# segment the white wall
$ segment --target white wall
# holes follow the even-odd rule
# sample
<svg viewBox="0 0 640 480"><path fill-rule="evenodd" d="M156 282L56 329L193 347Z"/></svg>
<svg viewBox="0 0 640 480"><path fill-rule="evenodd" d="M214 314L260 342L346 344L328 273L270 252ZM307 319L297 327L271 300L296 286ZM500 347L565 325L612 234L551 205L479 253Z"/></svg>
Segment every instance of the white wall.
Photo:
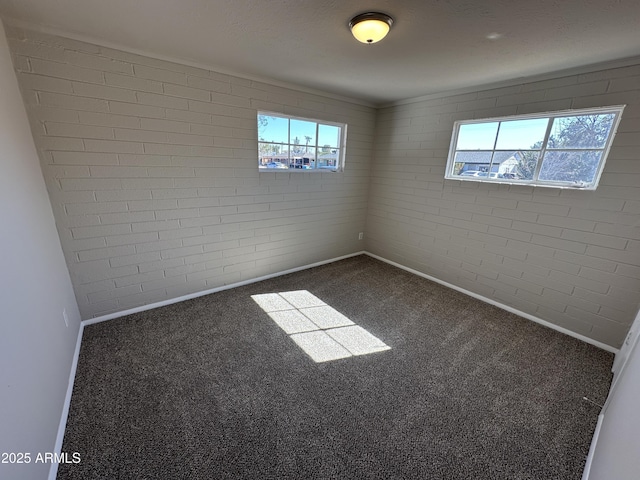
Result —
<svg viewBox="0 0 640 480"><path fill-rule="evenodd" d="M591 464L590 475L584 480L637 480L640 476L640 345L636 342L632 348L616 380L603 411L603 418ZM640 327L640 312L634 324L634 328Z"/></svg>
<svg viewBox="0 0 640 480"><path fill-rule="evenodd" d="M616 348L620 346L639 307L637 293L640 288L640 232L637 227L640 206L640 64L500 88L411 100L379 110L366 231L366 250L561 327ZM627 104L597 191L588 191L443 180L454 121L559 110L606 106Z"/></svg>
<svg viewBox="0 0 640 480"><path fill-rule="evenodd" d="M79 314L62 252L36 151L16 79L4 30L0 23L0 201L0 452L31 453L32 463L25 465L0 464L0 478L25 480L46 478L50 465L33 463L37 453L53 452L68 384L70 370L79 327ZM66 328L62 314L63 308L68 312L70 325Z"/></svg>
<svg viewBox="0 0 640 480"><path fill-rule="evenodd" d="M7 32L62 242L83 319L162 301L363 250L357 234L364 230L376 110L359 104L285 88L67 39L14 28ZM257 109L348 124L345 173L257 173Z"/></svg>

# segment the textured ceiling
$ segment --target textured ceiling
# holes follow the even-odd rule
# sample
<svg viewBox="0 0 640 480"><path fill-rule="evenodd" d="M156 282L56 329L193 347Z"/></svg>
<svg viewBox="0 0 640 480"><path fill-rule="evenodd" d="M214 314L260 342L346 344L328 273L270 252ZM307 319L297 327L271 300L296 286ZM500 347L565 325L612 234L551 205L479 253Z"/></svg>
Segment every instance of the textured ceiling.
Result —
<svg viewBox="0 0 640 480"><path fill-rule="evenodd" d="M504 81L633 56L640 55L640 0L371 0L367 2L351 0L0 0L0 16L88 40L199 64L221 71L293 84L381 104L418 96ZM359 44L350 34L347 24L351 17L365 11L382 11L394 17L395 23L388 37L376 45Z"/></svg>

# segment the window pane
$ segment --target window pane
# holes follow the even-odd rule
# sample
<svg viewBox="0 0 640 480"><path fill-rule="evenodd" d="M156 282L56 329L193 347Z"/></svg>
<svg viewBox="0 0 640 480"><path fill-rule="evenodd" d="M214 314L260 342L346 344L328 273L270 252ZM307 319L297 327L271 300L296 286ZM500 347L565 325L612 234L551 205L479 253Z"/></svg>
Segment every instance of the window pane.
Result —
<svg viewBox="0 0 640 480"><path fill-rule="evenodd" d="M595 114L567 117L562 117L554 119L549 140L549 149L559 149L604 148L615 118L615 114Z"/></svg>
<svg viewBox="0 0 640 480"><path fill-rule="evenodd" d="M547 119L530 119L526 120L521 120L501 122L496 149L502 150L533 149L541 148L545 135L549 120Z"/></svg>
<svg viewBox="0 0 640 480"><path fill-rule="evenodd" d="M306 150L298 154L292 155L291 160L291 168L302 169L310 169L315 168L315 147L308 147Z"/></svg>
<svg viewBox="0 0 640 480"><path fill-rule="evenodd" d="M329 148L323 147L318 149L318 157L317 155L318 163L318 167L330 167L337 168L340 164L340 149L336 148Z"/></svg>
<svg viewBox="0 0 640 480"><path fill-rule="evenodd" d="M292 144L298 144L304 147L315 146L316 142L316 123L312 122L294 119L290 119L290 138Z"/></svg>
<svg viewBox="0 0 640 480"><path fill-rule="evenodd" d="M341 163L340 149L337 149L333 151L333 154L335 157L332 162L329 162L329 164L332 164L336 169L340 167Z"/></svg>
<svg viewBox="0 0 640 480"><path fill-rule="evenodd" d="M590 184L594 181L598 166L603 152L599 150L586 150L584 151L546 151L539 176L539 180L567 182L584 183Z"/></svg>
<svg viewBox="0 0 640 480"><path fill-rule="evenodd" d="M265 167L274 168L274 163L287 165L289 161L288 158L288 150L286 146L276 144L258 143L258 163L260 167Z"/></svg>
<svg viewBox="0 0 640 480"><path fill-rule="evenodd" d="M488 172L490 167L493 151L465 151L463 152L456 152L452 173L453 175L468 176L479 176L479 172Z"/></svg>
<svg viewBox="0 0 640 480"><path fill-rule="evenodd" d="M336 169L339 165L340 158L339 155L339 150L335 149L332 149L328 152L324 152L321 150L318 155L317 168Z"/></svg>
<svg viewBox="0 0 640 480"><path fill-rule="evenodd" d="M258 115L258 139L265 142L288 143L288 137L289 119L265 115Z"/></svg>
<svg viewBox="0 0 640 480"><path fill-rule="evenodd" d="M526 179L521 175L520 170L527 170L526 177L532 178L533 173L535 170L535 162L537 162L537 152L521 151L498 151L493 154L490 172L492 178L519 179ZM527 159L529 161L534 160L532 168L523 165ZM531 170L529 175L530 168Z"/></svg>
<svg viewBox="0 0 640 480"><path fill-rule="evenodd" d="M318 130L318 137L319 135L318 144L319 147L334 147L336 148L340 146L340 127L320 124Z"/></svg>
<svg viewBox="0 0 640 480"><path fill-rule="evenodd" d="M494 148L494 145L499 122L494 122L490 123L478 123L462 125L460 127L457 142L456 150L489 150Z"/></svg>
<svg viewBox="0 0 640 480"><path fill-rule="evenodd" d="M520 151L516 157L517 163L509 173L508 178L516 180L532 180L533 178L540 154L540 151Z"/></svg>
<svg viewBox="0 0 640 480"><path fill-rule="evenodd" d="M316 148L314 147L309 147L305 152L303 156L303 162L307 162L307 160L313 169L314 165L317 169L317 165Z"/></svg>

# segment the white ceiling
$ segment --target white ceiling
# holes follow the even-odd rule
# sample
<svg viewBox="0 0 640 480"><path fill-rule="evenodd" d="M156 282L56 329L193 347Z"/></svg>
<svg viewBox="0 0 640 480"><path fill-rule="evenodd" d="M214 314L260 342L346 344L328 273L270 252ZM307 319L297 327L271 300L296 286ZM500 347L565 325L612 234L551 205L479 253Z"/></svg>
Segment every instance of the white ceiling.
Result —
<svg viewBox="0 0 640 480"><path fill-rule="evenodd" d="M0 16L100 43L198 64L220 71L288 83L381 104L418 96L499 82L639 55L640 51L640 0L402 0L153 0L0 0ZM379 44L363 45L354 40L348 29L349 18L366 11L383 11L396 20L388 37Z"/></svg>

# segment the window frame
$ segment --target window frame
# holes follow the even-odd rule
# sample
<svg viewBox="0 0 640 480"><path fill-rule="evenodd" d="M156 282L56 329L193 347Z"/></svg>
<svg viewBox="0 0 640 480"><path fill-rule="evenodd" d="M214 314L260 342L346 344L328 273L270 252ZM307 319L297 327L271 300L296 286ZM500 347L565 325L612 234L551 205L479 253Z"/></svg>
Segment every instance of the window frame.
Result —
<svg viewBox="0 0 640 480"><path fill-rule="evenodd" d="M256 118L256 125L260 116L267 116L285 119L288 121L288 143L272 142L260 140L259 131L257 141L258 169L259 173L339 173L344 172L346 156L347 123L329 121L322 119L311 118L285 114L279 112L261 111L257 111ZM291 167L291 148L294 144L291 138L291 120L297 120L315 123L316 130L315 137L315 144L307 146L315 149L315 153L314 160L316 165L312 168L307 169L301 168ZM318 151L325 146L319 144L319 130L322 125L339 128L338 147L329 147L332 149L336 148L338 157L335 168L320 167L317 165L318 161ZM262 167L260 163L262 156L260 149L260 144L282 145L288 147L287 158L289 165L287 169Z"/></svg>
<svg viewBox="0 0 640 480"><path fill-rule="evenodd" d="M468 181L517 185L525 185L566 189L595 190L599 183L607 158L618 128L624 109L626 105L613 105L613 106L578 109L487 118L455 121L451 138L444 179L450 180ZM539 154L532 179L521 179L490 177L493 172L488 171L486 176L468 176L454 175L453 171L457 152L490 152L492 157L496 152L517 151L516 149L496 149L501 123L519 120L531 120L533 119L547 119L548 121L545 134L540 147ZM599 114L615 114L606 142L602 148L573 148L558 149L550 148L548 144L555 118L575 117L586 115L597 115ZM595 175L592 183L588 184L564 181L548 180L541 180L539 176L542 168L545 152L550 151L571 151L592 150L602 151ZM470 150L464 149L456 150L461 126L481 123L498 123L492 150ZM533 149L521 149L528 151Z"/></svg>

